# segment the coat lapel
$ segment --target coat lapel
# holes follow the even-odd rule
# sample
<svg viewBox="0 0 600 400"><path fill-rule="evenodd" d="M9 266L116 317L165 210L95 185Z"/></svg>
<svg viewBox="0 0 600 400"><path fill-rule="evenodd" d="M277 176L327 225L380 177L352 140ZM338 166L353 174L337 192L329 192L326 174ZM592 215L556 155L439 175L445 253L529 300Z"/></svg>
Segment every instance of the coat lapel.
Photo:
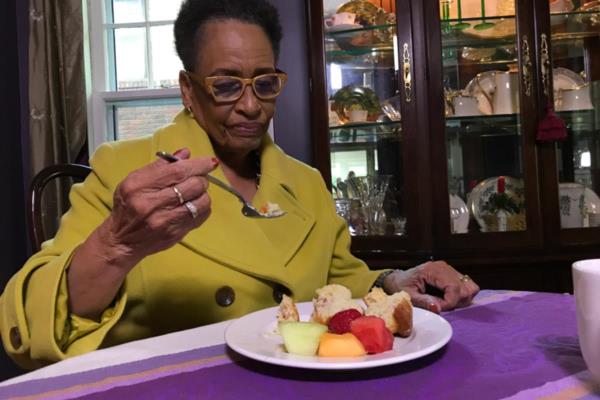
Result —
<svg viewBox="0 0 600 400"><path fill-rule="evenodd" d="M275 219L259 219L244 217L241 212L241 204L235 197L215 185L210 185L208 191L211 198L211 215L203 225L191 232L183 239L181 244L208 258L244 273L283 284L289 285L285 268L303 243L315 223L315 217L299 203L289 169L287 156L267 136L261 149L261 184L252 204L259 207L269 202L278 204L287 214ZM173 121L175 122L156 134L154 151L162 150L173 152L183 147L188 147L193 157L204 156L213 157L215 154L207 135L190 115L182 111ZM227 181L220 167L211 173L222 181Z"/></svg>

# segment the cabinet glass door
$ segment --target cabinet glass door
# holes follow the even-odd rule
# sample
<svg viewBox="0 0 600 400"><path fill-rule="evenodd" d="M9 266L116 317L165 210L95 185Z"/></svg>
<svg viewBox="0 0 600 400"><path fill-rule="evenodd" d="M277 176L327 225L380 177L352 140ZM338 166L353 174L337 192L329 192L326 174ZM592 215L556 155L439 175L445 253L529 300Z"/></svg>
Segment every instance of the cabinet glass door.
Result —
<svg viewBox="0 0 600 400"><path fill-rule="evenodd" d="M393 1L340 0L323 0L324 24L326 90L329 101L329 136L332 188L338 213L347 220L351 234L359 236L404 235L406 219L402 204L404 186L402 170L402 129L399 88L397 80L398 62L399 57L396 36L396 18Z"/></svg>
<svg viewBox="0 0 600 400"><path fill-rule="evenodd" d="M567 125L567 139L557 145L557 163L559 187L560 226L564 229L600 227L600 136L600 1L564 0L550 1L550 17L553 96L555 109ZM542 34L541 41L542 57L548 46L546 38Z"/></svg>
<svg viewBox="0 0 600 400"><path fill-rule="evenodd" d="M456 235L478 232L526 231L526 203L523 158L523 125L521 99L531 97L532 85L529 57L535 50L529 48L529 41L518 42L514 0L440 0L441 39L443 68L442 73L445 107L445 132L447 163L450 223L449 230ZM527 70L520 69L518 51L519 46L523 54L522 63Z"/></svg>

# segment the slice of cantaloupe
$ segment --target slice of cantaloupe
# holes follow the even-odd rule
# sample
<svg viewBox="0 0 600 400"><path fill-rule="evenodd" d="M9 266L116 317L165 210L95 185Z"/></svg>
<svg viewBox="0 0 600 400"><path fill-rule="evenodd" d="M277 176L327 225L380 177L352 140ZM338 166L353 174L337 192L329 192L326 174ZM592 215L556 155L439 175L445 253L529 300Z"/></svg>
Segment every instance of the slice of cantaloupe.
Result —
<svg viewBox="0 0 600 400"><path fill-rule="evenodd" d="M321 336L318 351L318 355L322 357L354 357L366 355L365 349L361 342L351 333L339 334L329 333L325 333Z"/></svg>

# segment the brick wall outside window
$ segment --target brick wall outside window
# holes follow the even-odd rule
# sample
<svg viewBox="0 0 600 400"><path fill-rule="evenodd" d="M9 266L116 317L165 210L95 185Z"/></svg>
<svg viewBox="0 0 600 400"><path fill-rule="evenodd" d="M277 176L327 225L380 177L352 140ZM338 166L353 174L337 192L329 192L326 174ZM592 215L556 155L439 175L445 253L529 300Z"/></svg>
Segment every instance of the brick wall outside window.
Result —
<svg viewBox="0 0 600 400"><path fill-rule="evenodd" d="M182 110L182 104L171 104L167 105L128 106L117 107L116 114L116 139L126 139L151 134L161 127L171 122L177 113Z"/></svg>

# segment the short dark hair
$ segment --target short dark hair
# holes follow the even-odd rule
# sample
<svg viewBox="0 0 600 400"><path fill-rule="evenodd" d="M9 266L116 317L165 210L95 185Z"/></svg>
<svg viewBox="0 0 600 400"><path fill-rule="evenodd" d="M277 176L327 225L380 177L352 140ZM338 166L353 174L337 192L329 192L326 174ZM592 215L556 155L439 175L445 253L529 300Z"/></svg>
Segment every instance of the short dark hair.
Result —
<svg viewBox="0 0 600 400"><path fill-rule="evenodd" d="M275 59L278 59L280 43L282 36L282 30L277 9L266 0L185 0L182 4L174 25L174 32L176 49L185 69L192 72L196 59L197 45L202 42L201 29L206 22L217 20L233 19L257 25L263 29L271 43Z"/></svg>

